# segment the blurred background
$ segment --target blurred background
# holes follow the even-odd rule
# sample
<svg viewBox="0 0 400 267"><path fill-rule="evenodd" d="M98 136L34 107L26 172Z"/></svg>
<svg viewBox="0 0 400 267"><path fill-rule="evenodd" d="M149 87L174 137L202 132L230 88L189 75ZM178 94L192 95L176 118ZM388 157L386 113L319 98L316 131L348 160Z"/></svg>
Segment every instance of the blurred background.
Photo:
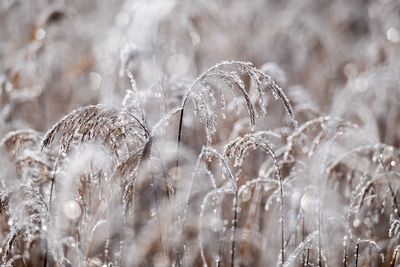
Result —
<svg viewBox="0 0 400 267"><path fill-rule="evenodd" d="M1 0L0 6L0 133L3 137L10 129L31 128L44 132L65 114L80 106L98 103L120 105L129 84L126 70L133 74L145 102L151 98L148 108L157 110L152 117L161 118L169 107L176 106L189 84L201 73L222 60L238 60L249 61L271 75L284 89L293 103L299 120L306 120L310 112L333 115L354 121L368 130L372 138L399 147L399 86L400 2L396 0L371 1L367 0L340 1L285 0L217 1L133 0L97 1ZM163 96L168 93L170 97L167 102ZM300 112L307 109L308 115Z"/></svg>

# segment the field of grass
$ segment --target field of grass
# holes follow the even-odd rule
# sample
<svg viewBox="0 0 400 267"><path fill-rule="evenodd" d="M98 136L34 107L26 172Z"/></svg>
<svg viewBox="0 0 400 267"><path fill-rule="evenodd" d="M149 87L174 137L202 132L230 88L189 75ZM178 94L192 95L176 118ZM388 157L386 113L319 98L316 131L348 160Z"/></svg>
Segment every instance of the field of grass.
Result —
<svg viewBox="0 0 400 267"><path fill-rule="evenodd" d="M400 24L400 2L396 0L315 1L311 0L194 0L190 1L166 0L1 0L0 8L0 266L158 266L285 266L400 266Z"/></svg>

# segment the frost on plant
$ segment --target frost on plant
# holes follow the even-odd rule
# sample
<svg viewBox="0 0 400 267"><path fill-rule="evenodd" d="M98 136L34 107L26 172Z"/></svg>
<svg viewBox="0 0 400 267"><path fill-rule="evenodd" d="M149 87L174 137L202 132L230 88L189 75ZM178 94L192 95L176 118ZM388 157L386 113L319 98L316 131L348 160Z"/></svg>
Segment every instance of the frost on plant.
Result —
<svg viewBox="0 0 400 267"><path fill-rule="evenodd" d="M192 1L160 0L34 1L2 0L0 7L0 266L375 266L395 266L399 265L400 207L400 109L399 65L400 48L400 3L396 1L273 1Z"/></svg>

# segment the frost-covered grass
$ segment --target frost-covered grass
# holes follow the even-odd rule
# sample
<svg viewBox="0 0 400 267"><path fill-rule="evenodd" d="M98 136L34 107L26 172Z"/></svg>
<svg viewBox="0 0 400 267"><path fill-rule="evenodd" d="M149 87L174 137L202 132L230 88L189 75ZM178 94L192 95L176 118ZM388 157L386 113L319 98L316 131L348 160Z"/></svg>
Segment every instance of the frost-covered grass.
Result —
<svg viewBox="0 0 400 267"><path fill-rule="evenodd" d="M263 1L200 1L144 0L88 1L6 0L0 2L0 214L0 263L5 266L395 266L399 265L400 209L398 192L400 188L400 101L400 63L400 4L396 1Z"/></svg>

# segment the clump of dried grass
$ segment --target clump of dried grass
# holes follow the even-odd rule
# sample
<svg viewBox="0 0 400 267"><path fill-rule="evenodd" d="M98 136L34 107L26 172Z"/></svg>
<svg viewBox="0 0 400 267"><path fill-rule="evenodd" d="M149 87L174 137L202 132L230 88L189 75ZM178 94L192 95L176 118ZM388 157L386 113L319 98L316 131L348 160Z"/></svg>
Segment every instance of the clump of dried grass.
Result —
<svg viewBox="0 0 400 267"><path fill-rule="evenodd" d="M124 101L123 107L96 105L76 109L56 123L42 138L39 133L30 130L13 132L3 139L1 147L7 154L13 170L9 173L22 178L11 191L3 184L4 192L0 199L5 221L13 220L12 228L4 227L3 234L7 237L2 255L4 263L54 265L78 264L151 265L219 265L264 264L265 258L257 259L272 243L273 252L268 253L282 266L309 264L323 266L331 262L359 263L361 255L360 244L368 243L377 247L382 234L370 232L364 237L357 228L373 229L377 216L391 219L387 232L393 237L398 235L397 183L392 181L397 175L397 150L382 144L376 145L367 138L359 138L356 143L349 140L361 134L362 129L347 121L326 116L316 117L297 125L292 107L282 89L268 76L247 62L230 61L215 65L196 79L182 97L181 103L154 123L146 115L146 109L132 74L128 73L132 87ZM264 128L263 118L267 114L268 91L274 98L280 100L294 127L284 127L272 130ZM343 247L337 239L329 240L325 234L332 220L341 220L336 231L346 237L345 254L327 254L326 250ZM235 128L225 141L220 135L226 128L226 120L236 120ZM343 212L330 202L329 197L340 197L347 209ZM206 128L196 136L187 138L192 129L202 129L190 121L199 120ZM12 203L18 203L31 220L22 220L23 215L13 210ZM377 201L385 195L387 189L392 199L385 198L383 206ZM347 253L351 244L355 244L355 257ZM395 248L390 262L396 262L397 252ZM136 251L135 258L129 259L129 251ZM36 245L34 251L27 248L33 241ZM279 223L280 231L273 231L275 223ZM63 240L57 240L52 236L62 236ZM369 255L367 259L370 263L374 259Z"/></svg>

